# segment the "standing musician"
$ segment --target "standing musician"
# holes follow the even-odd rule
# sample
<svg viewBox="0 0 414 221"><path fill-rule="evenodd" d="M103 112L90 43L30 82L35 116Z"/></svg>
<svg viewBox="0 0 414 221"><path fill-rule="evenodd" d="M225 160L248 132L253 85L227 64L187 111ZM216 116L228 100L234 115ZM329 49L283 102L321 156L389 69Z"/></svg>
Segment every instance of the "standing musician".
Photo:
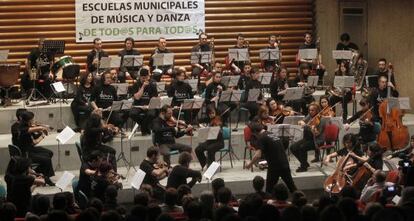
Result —
<svg viewBox="0 0 414 221"><path fill-rule="evenodd" d="M382 101L386 98L387 98L387 87L388 85L391 89L391 95L392 97L396 97L400 96L394 85L392 82L387 81L387 77L381 75L378 79L378 88L374 88L371 92L369 99L372 106L373 107L374 121L380 121L379 114L379 106Z"/></svg>
<svg viewBox="0 0 414 221"><path fill-rule="evenodd" d="M307 31L304 35L304 43L299 46L299 50L304 49L315 49L316 47L316 45L314 41L313 43L313 38L312 33L308 32ZM299 62L299 66L304 63L309 64L307 65L312 65L316 63L316 61L314 60L309 60L300 58Z"/></svg>
<svg viewBox="0 0 414 221"><path fill-rule="evenodd" d="M180 107L185 99L193 99L194 97L192 89L190 85L186 82L185 81L186 73L185 75L185 70L182 68L176 68L174 69L175 79L171 84L167 92L168 97L172 97L172 106L175 107ZM192 117L195 118L196 115L191 116L191 110L185 110L184 113L184 118L186 122L190 122ZM177 116L178 114L178 110L174 115Z"/></svg>
<svg viewBox="0 0 414 221"><path fill-rule="evenodd" d="M320 106L316 103L311 103L309 106L309 113L303 121L299 121L298 124L304 127L303 139L296 142L292 144L290 148L292 153L299 161L300 165L296 172L306 172L308 167L310 166L307 160L307 151L316 149L316 147L323 143L323 136L324 128L325 124L324 119L319 116ZM319 155L315 150L315 158L310 162L319 162Z"/></svg>
<svg viewBox="0 0 414 221"><path fill-rule="evenodd" d="M36 72L37 80L41 80L44 82L38 85L39 89L42 94L46 97L50 96L52 92L50 85L54 80L54 76L51 71L51 67L54 61L52 55L42 52L44 44L45 38L40 38L38 43L38 47L31 50L27 58L26 68L27 74L26 76L22 78L22 85L25 90L29 89L33 86L31 81L35 80L30 78L31 72Z"/></svg>
<svg viewBox="0 0 414 221"><path fill-rule="evenodd" d="M156 81L160 81L162 75L165 74L172 75L173 71L173 65L166 65L157 67L155 66L154 65L152 56L155 54L172 53L168 48L167 50L167 41L165 37L160 37L158 41L158 46L156 47L151 55L149 62L149 65L151 69L151 73L152 71L154 73L153 77Z"/></svg>
<svg viewBox="0 0 414 221"><path fill-rule="evenodd" d="M281 56L281 52L279 50L279 60L264 60L262 63L263 68L265 72L276 72L278 69L280 65ZM280 40L277 39L276 36L277 35L271 34L268 39L268 43L269 43L266 49L280 49Z"/></svg>
<svg viewBox="0 0 414 221"><path fill-rule="evenodd" d="M117 171L116 158L116 150L113 148L104 144L105 143L113 139L114 135L118 129L113 126L104 124L102 121L102 113L99 109L92 112L86 123L83 134L81 137L81 142L85 157L88 158L90 154L94 151L99 151L105 159L111 163L114 170Z"/></svg>
<svg viewBox="0 0 414 221"><path fill-rule="evenodd" d="M338 88L333 85L332 84L331 88L332 89L327 92L330 94L329 102L330 100L330 105L333 105L339 102L343 103L342 104L343 115L343 119L346 119L348 116L348 110L347 105L352 99L352 93L351 89L347 88ZM338 68L335 72L335 76L349 76L353 74L349 72L349 67L346 62L346 61L342 61L338 64Z"/></svg>
<svg viewBox="0 0 414 221"><path fill-rule="evenodd" d="M192 53L197 52L213 52L213 47L212 42L208 43L208 38L206 33L200 33L199 36L199 43L192 48L191 51ZM198 63L191 64L192 66L192 71L191 76L199 78L200 76L204 71L209 72L213 69L212 68L211 62L205 63L201 63L201 61L202 57L200 53L198 56Z"/></svg>
<svg viewBox="0 0 414 221"><path fill-rule="evenodd" d="M131 91L133 95L134 103L133 102L134 107L130 111L129 116L137 123L141 126L141 132L143 136L151 134L150 125L152 121L156 116L156 110L151 110L143 106L148 106L151 98L159 96L156 85L150 81L149 72L149 66L145 66L140 69L139 74L139 80L132 86Z"/></svg>
<svg viewBox="0 0 414 221"><path fill-rule="evenodd" d="M276 101L281 102L283 101L283 98L286 93L286 89L289 87L288 82L287 75L288 77L288 71L286 67L282 66L279 70L274 81L273 79L270 86L271 97L275 99Z"/></svg>
<svg viewBox="0 0 414 221"><path fill-rule="evenodd" d="M93 77L92 73L87 73L89 74L83 75L80 78L79 86L77 90L76 95L74 99L71 104L71 108L74 118L76 125L78 128L82 128L81 122L80 119L83 114L86 118L90 115L91 111L92 113L92 108L90 104L90 99L93 92L95 86Z"/></svg>
<svg viewBox="0 0 414 221"><path fill-rule="evenodd" d="M318 54L316 59L311 60L299 58L301 59L298 60L299 68L302 64L306 64L311 67L312 73L314 75L318 75L320 80L321 79L323 78L325 72L325 68L322 62L319 46L319 39L315 42L314 43L312 33L308 32L307 31L304 35L304 42L303 44L299 46L299 50L304 49L316 49L318 50Z"/></svg>
<svg viewBox="0 0 414 221"><path fill-rule="evenodd" d="M252 160L246 164L246 169L250 169L254 164L258 162L262 155L263 154L268 164L267 176L266 181L266 192L270 193L275 185L278 183L279 177L281 177L291 193L297 189L292 178L289 166L289 162L284 148L280 139L272 134L264 130L262 125L258 123L252 123L250 127L252 131L252 146L256 148L256 150Z"/></svg>
<svg viewBox="0 0 414 221"><path fill-rule="evenodd" d="M112 81L112 77L110 71L105 71L101 77L101 84L96 87L95 88L90 98L92 108L95 110L99 109L103 113L104 118L109 118L108 122L118 127L118 128L122 128L124 120L122 118L120 110L115 110L111 112L111 107L114 101L118 100L117 92L114 86L111 85ZM108 115L111 114L111 116Z"/></svg>
<svg viewBox="0 0 414 221"><path fill-rule="evenodd" d="M246 63L243 69L240 74L240 76L237 87L240 90L245 90L248 82L249 82L252 72L252 68L250 63Z"/></svg>
<svg viewBox="0 0 414 221"><path fill-rule="evenodd" d="M192 149L190 146L183 144L175 142L175 139L183 136L187 133L192 131L192 125L185 125L179 122L173 118L173 111L170 105L164 105L161 109L158 117L154 119L152 127L154 134L154 141L153 139L154 145L159 146L160 152L163 156L165 162L170 166L170 150L177 150L181 152L185 151L191 153ZM186 128L182 130L176 127L178 125L186 126Z"/></svg>
<svg viewBox="0 0 414 221"><path fill-rule="evenodd" d="M260 105L259 103L264 101L263 100L263 94L260 92L259 96L257 100L258 101L248 101L249 91L252 89L262 89L262 85L260 81L258 80L260 76L259 70L255 68L252 74L251 73L251 77L246 86L245 92L245 98L244 102L245 102L242 106L248 109L250 114L249 119L252 120L256 115Z"/></svg>
<svg viewBox="0 0 414 221"><path fill-rule="evenodd" d="M309 87L306 86L308 77L309 76L314 74L311 71L311 67L308 63L304 63L300 65L299 69L299 73L296 77L291 84L292 84L293 87L297 87L297 86L301 87L305 87L304 90L304 94L301 99L295 101L291 101L290 104L295 111L300 112L307 114L308 108L308 104L309 104L315 100L312 94L315 91Z"/></svg>
<svg viewBox="0 0 414 221"><path fill-rule="evenodd" d="M142 161L140 165L140 169L145 172L145 176L142 183L150 185L153 189L154 193L154 197L158 199L163 199L165 188L158 182L168 176L169 172L169 168L163 164L159 162L159 158L160 152L158 148L153 146L148 148L146 154L146 158Z"/></svg>
<svg viewBox="0 0 414 221"><path fill-rule="evenodd" d="M337 50L345 50L358 51L359 49L359 48L355 43L351 42L350 41L350 35L347 33L342 33L340 37L340 42L337 44L336 49ZM340 64L343 60L338 59L337 62L337 64Z"/></svg>
<svg viewBox="0 0 414 221"><path fill-rule="evenodd" d="M205 140L207 141L201 143L195 148L195 152L198 159L200 163L202 170L203 170L205 166L209 167L211 163L215 161L215 153L221 149L224 148L224 142L223 133L221 129L218 135L216 140ZM210 127L218 127L216 126L222 127L223 125L220 115L218 114L216 109L214 105L211 104L207 106L207 113L208 117L206 118L201 120L200 123L204 123L208 125ZM207 152L207 159L204 153L205 152Z"/></svg>
<svg viewBox="0 0 414 221"><path fill-rule="evenodd" d="M226 90L226 86L221 83L222 75L221 73L214 73L213 76L213 82L207 86L206 90L205 91L205 99L206 105L213 105L218 108L217 109L218 112L221 116L223 120L223 123L227 123L231 112L237 106L233 103L229 102L219 102L220 97L222 91Z"/></svg>
<svg viewBox="0 0 414 221"><path fill-rule="evenodd" d="M363 152L362 151L357 144L357 136L351 133L348 133L347 135L346 133L342 139L343 144L343 148L330 154L325 157L324 161L323 161L325 165L328 165L329 162L332 162L332 158L339 157L344 157L349 154L348 153L352 152L356 154L356 155L360 157L363 156Z"/></svg>
<svg viewBox="0 0 414 221"><path fill-rule="evenodd" d="M389 82L388 75L388 71L392 72L391 73L391 82L393 86L394 84L394 89L396 88L396 84L393 71L393 67L391 63L388 63L388 67L387 64L387 60L384 58L380 58L378 61L378 68L373 74L374 76L378 76L378 78L382 76L385 77Z"/></svg>
<svg viewBox="0 0 414 221"><path fill-rule="evenodd" d="M232 72L236 74L239 74L244 68L245 63L246 65L246 61L229 61L229 69L233 70ZM238 34L236 38L237 40L236 45L232 48L238 49L249 48L249 42L245 40L244 36L242 34Z"/></svg>
<svg viewBox="0 0 414 221"><path fill-rule="evenodd" d="M346 120L346 125L345 123L344 127L347 131L350 127L350 124L355 121L359 119L359 131L358 136L362 145L365 145L376 142L377 133L375 132L374 121L371 105L370 104L366 98L362 98L359 103L362 109L355 114L355 115L350 118Z"/></svg>
<svg viewBox="0 0 414 221"><path fill-rule="evenodd" d="M86 59L87 71L88 73L92 73L95 79L95 80L99 81L100 77L99 69L101 57L108 57L108 54L102 48L102 40L99 38L95 38L93 41L94 47L88 54Z"/></svg>
<svg viewBox="0 0 414 221"><path fill-rule="evenodd" d="M124 49L121 50L118 54L121 58L121 67L117 77L118 81L122 83L125 83L126 79L130 79L128 80L135 79L139 78L138 71L140 68L139 66L127 67L123 66L123 60L125 55L140 55L140 52L136 49L134 47L134 39L130 37L127 37L124 42Z"/></svg>
<svg viewBox="0 0 414 221"><path fill-rule="evenodd" d="M48 135L50 128L48 125L36 125L34 119L34 113L29 111L25 111L20 114L21 120L19 124L18 141L16 145L21 149L23 154L28 156L34 163L38 163L40 165L36 168L36 172L43 174L45 181L50 187L55 185L49 178L55 175L53 168L52 163L53 152L43 147L37 145Z"/></svg>

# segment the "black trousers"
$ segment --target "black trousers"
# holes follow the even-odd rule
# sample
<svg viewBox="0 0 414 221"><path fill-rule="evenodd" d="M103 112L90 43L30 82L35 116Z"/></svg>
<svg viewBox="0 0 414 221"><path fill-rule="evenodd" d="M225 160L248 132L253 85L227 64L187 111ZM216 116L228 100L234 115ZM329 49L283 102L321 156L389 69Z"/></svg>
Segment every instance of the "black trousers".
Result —
<svg viewBox="0 0 414 221"><path fill-rule="evenodd" d="M151 130L150 125L151 125L153 120L157 115L156 110L147 110L139 108L132 108L129 113L129 117L132 119L141 126L141 130L142 134L151 134Z"/></svg>
<svg viewBox="0 0 414 221"><path fill-rule="evenodd" d="M266 192L271 193L272 193L273 188L278 182L280 177L283 181L286 185L291 193L292 193L297 190L292 177L291 172L289 168L281 169L273 169L269 166L267 173L266 182Z"/></svg>
<svg viewBox="0 0 414 221"><path fill-rule="evenodd" d="M348 93L345 93L344 97L332 96L329 98L329 102L330 106L332 106L339 102L341 102L342 106L342 110L343 110L342 116L344 121L345 122L348 117L348 105L347 105L352 99L352 93L350 92L346 92Z"/></svg>
<svg viewBox="0 0 414 221"><path fill-rule="evenodd" d="M307 160L307 152L310 150L315 150L315 146L314 141L313 139L302 139L292 144L290 148L293 155L297 158L300 163L300 167L305 168L309 167L309 164Z"/></svg>
<svg viewBox="0 0 414 221"><path fill-rule="evenodd" d="M31 159L33 163L39 164L39 166L34 170L38 173L42 173L45 177L51 177L55 175L52 163L53 152L52 151L40 146L36 146L31 148L28 150L28 155L29 159Z"/></svg>
<svg viewBox="0 0 414 221"><path fill-rule="evenodd" d="M216 152L224 147L224 142L218 142L214 140L210 140L199 144L195 149L195 153L199 161L202 168L203 168L207 165L208 166L213 162L215 161L215 156ZM207 159L204 153L205 152L207 152Z"/></svg>
<svg viewBox="0 0 414 221"><path fill-rule="evenodd" d="M92 111L92 107L88 105L80 105L74 102L71 103L71 108L74 118L75 122L77 127L82 128L83 128L83 121L87 119L90 115Z"/></svg>
<svg viewBox="0 0 414 221"><path fill-rule="evenodd" d="M164 162L166 162L169 166L170 164L170 151L173 150L178 150L180 153L185 151L191 153L192 151L192 147L188 145L178 143L175 143L171 144L163 144L159 145L159 147L161 155L163 155Z"/></svg>

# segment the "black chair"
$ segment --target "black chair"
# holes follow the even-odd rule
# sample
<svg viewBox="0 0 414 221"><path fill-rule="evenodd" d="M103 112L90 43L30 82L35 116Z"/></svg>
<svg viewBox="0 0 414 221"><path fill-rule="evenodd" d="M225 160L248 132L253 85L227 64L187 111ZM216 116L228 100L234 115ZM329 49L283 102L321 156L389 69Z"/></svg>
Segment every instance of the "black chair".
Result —
<svg viewBox="0 0 414 221"><path fill-rule="evenodd" d="M21 157L28 158L28 154L23 152L18 146L11 144L9 144L8 147L10 158L17 157ZM32 169L36 169L39 165L38 163L31 163L31 167Z"/></svg>

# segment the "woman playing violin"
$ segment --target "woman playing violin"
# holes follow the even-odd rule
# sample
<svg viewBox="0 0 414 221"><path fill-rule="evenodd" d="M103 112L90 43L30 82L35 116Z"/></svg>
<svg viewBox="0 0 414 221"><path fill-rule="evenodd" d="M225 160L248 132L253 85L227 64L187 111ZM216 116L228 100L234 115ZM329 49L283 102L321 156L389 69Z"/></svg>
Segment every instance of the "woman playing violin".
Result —
<svg viewBox="0 0 414 221"><path fill-rule="evenodd" d="M360 128L358 135L362 144L365 145L374 142L376 139L377 134L376 134L374 126L373 115L371 110L371 106L367 99L366 98L362 98L359 103L362 109L356 113L356 114L346 121L346 123L344 126L347 131L350 127L350 126L354 121L358 120Z"/></svg>
<svg viewBox="0 0 414 221"><path fill-rule="evenodd" d="M267 99L266 103L269 110L269 115L272 119L273 117L273 122L277 124L283 123L283 120L286 112L285 112L282 104L278 104L278 103L274 98L270 98L268 99Z"/></svg>
<svg viewBox="0 0 414 221"><path fill-rule="evenodd" d="M217 137L217 139L211 140L206 140L205 142L201 143L195 148L195 152L198 159L203 170L206 165L208 167L211 163L215 161L215 154L216 152L224 147L224 140L222 131L220 128L220 131ZM222 123L219 115L218 115L214 105L208 105L207 110L208 118L203 120L202 122L208 122L209 127L221 127ZM204 153L205 152L207 152L207 158Z"/></svg>
<svg viewBox="0 0 414 221"><path fill-rule="evenodd" d="M335 116L335 112L332 107L329 106L329 103L328 96L321 96L319 100L319 105L320 105L322 110L320 114L323 117L333 117Z"/></svg>
<svg viewBox="0 0 414 221"><path fill-rule="evenodd" d="M269 115L269 108L265 105L261 105L259 108L258 112L257 117L262 125L266 127L267 124L272 124L274 123L274 119Z"/></svg>

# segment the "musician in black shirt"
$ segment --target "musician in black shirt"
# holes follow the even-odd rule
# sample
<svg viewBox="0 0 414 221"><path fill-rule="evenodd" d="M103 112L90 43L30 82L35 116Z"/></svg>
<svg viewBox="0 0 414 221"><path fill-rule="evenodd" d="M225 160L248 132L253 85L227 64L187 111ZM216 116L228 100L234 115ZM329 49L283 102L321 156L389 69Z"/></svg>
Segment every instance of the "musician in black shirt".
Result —
<svg viewBox="0 0 414 221"><path fill-rule="evenodd" d="M105 118L108 118L111 111L111 107L114 101L118 100L117 92L114 86L111 85L112 81L112 76L110 72L106 70L101 77L101 84L95 87L92 94L90 98L91 104L94 110L100 109L100 110ZM122 128L123 123L126 122L122 118L122 114L120 110L113 110L111 114L110 118L108 122L118 127L118 128Z"/></svg>
<svg viewBox="0 0 414 221"><path fill-rule="evenodd" d="M387 91L388 93L387 86L391 87L390 88L390 96L394 97L398 97L399 96L399 92L397 91L392 83L393 82L388 82L386 77L385 76L381 76L378 80L378 88L374 88L371 92L369 96L369 100L371 104L372 108L373 106L374 121L380 121L379 112L379 106L382 101L386 98L387 98Z"/></svg>
<svg viewBox="0 0 414 221"><path fill-rule="evenodd" d="M249 42L245 40L244 36L242 34L238 34L236 38L237 40L236 45L232 48L235 49L242 49L247 48L249 51ZM248 61L230 61L231 68L234 69L234 73L238 74L244 69L244 65L247 63L251 63Z"/></svg>
<svg viewBox="0 0 414 221"><path fill-rule="evenodd" d="M108 57L108 55L102 48L102 40L99 38L95 38L93 41L94 47L88 54L86 59L87 71L88 73L92 73L96 81L99 81L100 77L100 75L98 73L99 70L98 70L101 58L104 57Z"/></svg>
<svg viewBox="0 0 414 221"><path fill-rule="evenodd" d="M252 68L250 63L246 63L241 73L240 72L240 77L237 85L237 89L241 90L245 90L247 85L247 83L250 79L251 73L252 75Z"/></svg>
<svg viewBox="0 0 414 221"><path fill-rule="evenodd" d="M127 37L124 42L125 48L121 50L118 54L119 57L121 57L121 65L120 70L117 77L119 82L124 83L125 83L126 79L135 79L139 78L138 71L140 68L140 66L136 66L128 67L124 66L124 56L127 55L140 55L140 52L136 49L134 49L134 39L130 37Z"/></svg>
<svg viewBox="0 0 414 221"><path fill-rule="evenodd" d="M177 150L181 152L185 151L191 153L192 149L190 146L184 144L176 143L175 139L185 135L185 134L193 130L192 125L188 125L186 129L180 130L174 126L169 126L168 121L174 123L172 117L173 112L171 107L168 105L164 105L161 109L158 117L153 120L153 127L154 137L153 144L159 146L160 152L163 156L165 162L170 166L170 150Z"/></svg>
<svg viewBox="0 0 414 221"><path fill-rule="evenodd" d="M370 143L375 142L377 137L377 133L375 131L374 118L372 117L371 106L369 102L366 98L362 98L359 103L362 108L361 110L356 113L356 114L347 120L346 119L346 123L344 126L347 131L349 128L349 124L355 121L355 120L359 120L359 131L358 136L360 139L361 144L366 144Z"/></svg>
<svg viewBox="0 0 414 221"><path fill-rule="evenodd" d="M208 38L206 33L200 33L199 36L199 43L196 45L191 49L191 53L212 52L212 48L208 41ZM194 77L199 77L200 73L204 70L208 71L209 73L212 69L212 67L211 62L206 62L202 62L202 55L198 53L197 58L198 56L198 62L196 63L192 63L192 74L190 74ZM210 56L210 61L211 61L212 58Z"/></svg>
<svg viewBox="0 0 414 221"><path fill-rule="evenodd" d="M153 72L153 77L158 83L160 80L162 75L165 74L172 75L173 69L173 65L155 66L153 58L153 55L157 54L172 53L169 49L166 48L167 44L167 42L166 38L162 37L160 37L158 41L158 45L155 49L153 53L152 53L149 61L149 65L151 69L151 72Z"/></svg>
<svg viewBox="0 0 414 221"><path fill-rule="evenodd" d="M341 157L343 157L347 155L348 153L353 152L357 155L360 156L364 155L363 154L362 149L361 151L360 147L357 142L357 136L353 135L355 134L348 133L347 135L346 133L342 139L343 145L344 147L337 151L326 156L323 162L324 162L325 165L328 165L329 162L331 162L332 158L340 156Z"/></svg>
<svg viewBox="0 0 414 221"><path fill-rule="evenodd" d="M394 87L394 89L396 88L396 84L394 75L393 71L393 67L391 63L388 63L388 67L387 64L387 60L384 58L380 58L378 61L378 69L371 75L378 76L378 78L382 77L382 76L386 78L387 81L389 81L388 78L388 72L391 72L391 81L390 81Z"/></svg>
<svg viewBox="0 0 414 221"><path fill-rule="evenodd" d="M267 72L275 72L278 70L280 63L281 55L280 51L279 54L279 60L263 60L262 63L263 69ZM265 48L268 49L277 49L279 50L279 43L277 39L276 40L276 35L270 35L268 41L269 45Z"/></svg>
<svg viewBox="0 0 414 221"><path fill-rule="evenodd" d="M149 110L147 106L149 105L151 98L158 96L158 92L155 83L150 81L149 74L149 66L144 66L139 73L140 76L138 81L133 85L131 89L131 93L133 94L134 101L133 105L135 106L130 110L129 116L137 123L141 126L141 132L143 136L151 133L150 127L151 121L155 118L156 114L156 110Z"/></svg>
<svg viewBox="0 0 414 221"><path fill-rule="evenodd" d="M87 157L83 156L85 161L83 162L82 162L79 174L79 178L78 185L76 191L80 191L88 197L92 196L91 195L91 192L92 176L95 175L102 161L102 156L100 152L96 150L90 153ZM77 198L80 196L76 195L74 196Z"/></svg>
<svg viewBox="0 0 414 221"><path fill-rule="evenodd" d="M262 85L260 81L258 80L260 75L261 74L257 71L259 70L255 70L253 74L252 72L251 78L248 82L246 86L244 100L245 103L241 105L244 107L248 109L250 114L249 119L252 120L257 114L257 112L259 108L259 103L257 102L262 102L263 96L261 92L262 91L260 91L257 101L248 101L249 93L251 89L257 89L261 90L262 89Z"/></svg>
<svg viewBox="0 0 414 221"><path fill-rule="evenodd" d="M292 193L297 189L294 183L289 166L289 162L285 152L285 150L281 141L279 138L269 132L266 132L263 127L260 123L252 123L250 127L252 131L252 139L251 144L256 150L252 161L248 162L245 169L249 169L261 158L262 154L267 161L268 167L266 182L266 192L270 193L274 187L278 182L280 176Z"/></svg>
<svg viewBox="0 0 414 221"><path fill-rule="evenodd" d="M22 121L21 117L22 113L26 112L28 110L24 108L18 108L16 111L16 122L13 123L11 127L12 140L12 144L18 146L19 148L19 139L20 133L19 129L21 121ZM26 152L24 152L23 155L26 155Z"/></svg>
<svg viewBox="0 0 414 221"><path fill-rule="evenodd" d="M343 33L340 37L340 41L342 41L338 43L336 47L336 50L347 50L358 51L359 49L359 48L355 43L351 42L350 41L350 37L348 33ZM337 64L339 64L343 61L339 59L337 60Z"/></svg>
<svg viewBox="0 0 414 221"><path fill-rule="evenodd" d="M278 102L283 102L283 98L286 93L287 88L289 87L287 78L288 72L287 68L285 67L281 67L278 72L277 75L276 79L271 81L270 87L271 97L275 99Z"/></svg>
<svg viewBox="0 0 414 221"><path fill-rule="evenodd" d="M161 198L161 200L164 192L165 192L164 187L158 182L168 176L169 172L169 170L167 166L163 166L159 161L159 157L160 153L158 148L154 147L149 147L147 150L146 154L146 158L142 161L139 168L146 173L142 183L150 185L153 189L155 198Z"/></svg>
<svg viewBox="0 0 414 221"><path fill-rule="evenodd" d="M71 108L74 118L76 124L78 128L81 128L82 126L80 121L80 117L83 116L86 118L91 114L92 108L90 104L90 100L92 93L94 89L94 81L92 73L87 73L89 74L83 75L80 78L80 83L76 93L76 95L74 99L71 104Z"/></svg>
<svg viewBox="0 0 414 221"><path fill-rule="evenodd" d="M179 186L184 184L189 186L190 188L194 186L197 181L200 182L202 178L201 172L190 169L189 166L192 159L192 157L190 153L184 152L180 154L179 159L179 165L176 165L172 170L168 177L167 185L167 189L171 187L177 189ZM188 184L187 182L187 178L192 178L192 179Z"/></svg>
<svg viewBox="0 0 414 221"><path fill-rule="evenodd" d="M167 93L168 97L172 97L172 106L175 107L180 107L184 100L187 99L193 99L194 97L192 89L190 85L186 82L185 81L185 70L179 68L175 68L174 71L175 75L175 79L171 84L167 90ZM191 111L192 110L184 110L182 111L184 114L183 119L185 119L186 123L190 123L192 119L196 117L198 110L193 110L193 115ZM174 111L174 115L178 117L179 111L178 113L179 109L175 109Z"/></svg>

